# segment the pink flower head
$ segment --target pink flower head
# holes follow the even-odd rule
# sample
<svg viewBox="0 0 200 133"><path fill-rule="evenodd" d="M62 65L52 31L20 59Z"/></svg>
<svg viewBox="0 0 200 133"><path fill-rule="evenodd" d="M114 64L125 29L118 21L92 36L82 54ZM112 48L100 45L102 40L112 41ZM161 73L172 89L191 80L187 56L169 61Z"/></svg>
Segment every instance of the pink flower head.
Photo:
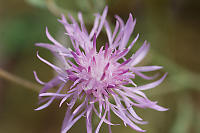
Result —
<svg viewBox="0 0 200 133"><path fill-rule="evenodd" d="M72 49L66 48L57 41L49 34L48 29L46 29L46 34L48 38L53 44L41 43L37 43L36 45L50 50L62 64L62 68L54 65L41 57L37 54L38 58L56 71L58 75L47 83L45 83L39 80L35 72L34 73L37 81L44 86L39 95L40 99L40 103L47 102L35 110L40 110L50 105L54 99L61 99L60 106L65 102L67 105L67 109L62 128L61 133L65 133L84 115L86 122L87 133L92 133L92 113L96 114L101 120L95 130L95 133L99 132L102 123L108 124L109 132L111 133L111 125L118 125L111 122L110 110L117 115L125 124L140 132L146 132L135 124L144 124L148 123L144 121L134 111L133 107L145 108L149 108L161 111L166 111L167 109L157 105L157 102L150 101L143 92L143 90L147 90L155 87L163 81L167 74L166 74L158 80L148 84L140 86L137 86L135 82L134 84L135 74L146 80L153 80L156 76L151 77L142 73L146 72L158 70L162 68L161 66L136 66L146 55L149 49L150 44L145 41L143 44L131 57L127 58L127 55L135 43L139 36L139 33L131 43L128 43L136 22L130 14L126 23L118 16L116 16L116 24L113 33L106 19L108 7L105 7L102 15L98 14L95 14L95 19L93 27L89 33L85 27L81 13L78 14L79 23L69 14L70 24L63 15L59 22L63 24L66 30L66 34L71 40L73 47ZM97 51L96 45L99 45L95 42L104 26L107 34L108 42ZM59 85L59 87L55 93L48 92L48 90ZM71 83L71 86L66 89L65 85ZM78 105L74 106L76 102Z"/></svg>

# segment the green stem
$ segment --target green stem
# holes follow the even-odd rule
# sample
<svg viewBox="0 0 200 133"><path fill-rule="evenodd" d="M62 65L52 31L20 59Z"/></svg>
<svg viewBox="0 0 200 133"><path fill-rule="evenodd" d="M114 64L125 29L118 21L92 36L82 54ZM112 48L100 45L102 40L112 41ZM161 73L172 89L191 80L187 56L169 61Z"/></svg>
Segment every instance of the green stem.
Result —
<svg viewBox="0 0 200 133"><path fill-rule="evenodd" d="M4 70L0 68L0 77L7 80L11 81L22 86L24 86L24 87L34 91L39 92L39 91L41 87L41 86L38 85L26 80L12 74L8 72L7 72Z"/></svg>

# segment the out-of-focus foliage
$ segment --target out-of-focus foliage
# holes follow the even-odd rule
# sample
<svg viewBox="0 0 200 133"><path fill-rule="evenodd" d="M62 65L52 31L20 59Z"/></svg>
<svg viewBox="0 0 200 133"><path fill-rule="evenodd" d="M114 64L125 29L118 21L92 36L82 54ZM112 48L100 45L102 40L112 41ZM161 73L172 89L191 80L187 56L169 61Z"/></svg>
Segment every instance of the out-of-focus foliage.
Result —
<svg viewBox="0 0 200 133"><path fill-rule="evenodd" d="M104 7L105 5L105 1L103 0L54 0L57 5L67 11L78 12L82 12L84 14L93 14L93 13L101 11ZM53 1L51 0L46 0L49 1Z"/></svg>
<svg viewBox="0 0 200 133"><path fill-rule="evenodd" d="M183 95L179 100L178 102L177 113L178 113L171 129L171 132L169 133L189 133L190 131L190 127L192 126L193 120L195 116L194 115L194 109L191 103L192 102L191 99L189 99L187 95Z"/></svg>
<svg viewBox="0 0 200 133"><path fill-rule="evenodd" d="M149 97L154 100L158 100L160 104L170 109L166 112L158 112L151 110L141 110L136 108L136 111L140 116L149 121L149 124L142 126L149 133L200 133L200 107L199 109L200 99L200 63L199 56L200 42L199 38L200 34L200 18L198 10L200 7L200 1L196 0L152 0L148 1L142 0L25 0L0 0L0 66L15 74L35 82L31 71L36 70L40 72L39 76L42 80L47 81L52 78L51 69L36 59L36 50L39 49L34 46L34 42L50 42L46 39L45 32L45 26L48 26L50 33L62 42L68 37L63 34L62 26L56 20L62 12L66 15L69 13L76 17L78 12L81 11L89 29L93 21L93 14L102 10L107 3L109 6L109 12L108 16L110 24L115 23L113 15L117 14L126 20L130 11L137 19L137 23L135 29L135 34L131 35L133 39L139 31L141 37L135 46L135 50L140 46L145 39L151 43L151 49L147 57L143 63L147 65L161 65L165 67L161 72L167 71L169 73L167 79L158 87L148 91ZM37 104L37 94L0 78L0 132L4 133L27 133L55 133L60 131L60 127L62 122L66 107L58 108L56 103L50 106L48 109L36 112L33 110ZM122 126L112 126L113 133L130 132L135 132L131 128L127 128L115 117L113 117L113 123L120 123ZM85 131L85 123L81 119L69 132L81 132ZM53 61L49 53L45 49L40 49L42 55ZM108 39L102 33L99 42L104 42ZM136 83L143 84L142 80L138 78ZM106 125L100 132L107 132ZM94 117L94 123L98 123L99 119Z"/></svg>
<svg viewBox="0 0 200 133"><path fill-rule="evenodd" d="M42 26L38 26L37 19L39 18L32 16L28 16L28 14L26 15L20 16L12 18L9 18L5 20L1 21L0 31L2 32L2 36L1 41L7 44L5 46L6 54L13 54L20 51L21 52L25 51L29 48L32 47L33 49L33 45L31 45L35 42L35 38L32 37L40 38L45 37L40 33L38 33L36 32L42 28ZM28 34L25 34L26 33Z"/></svg>
<svg viewBox="0 0 200 133"><path fill-rule="evenodd" d="M76 18L77 18L77 14L78 12L82 12L86 23L90 23L92 20L94 13L96 13L100 11L104 8L106 2L103 0L46 0L46 4L49 11L58 16L61 14L65 14L66 15L70 14Z"/></svg>
<svg viewBox="0 0 200 133"><path fill-rule="evenodd" d="M45 0L26 0L27 2L28 3L34 6L43 8L47 6L46 5Z"/></svg>

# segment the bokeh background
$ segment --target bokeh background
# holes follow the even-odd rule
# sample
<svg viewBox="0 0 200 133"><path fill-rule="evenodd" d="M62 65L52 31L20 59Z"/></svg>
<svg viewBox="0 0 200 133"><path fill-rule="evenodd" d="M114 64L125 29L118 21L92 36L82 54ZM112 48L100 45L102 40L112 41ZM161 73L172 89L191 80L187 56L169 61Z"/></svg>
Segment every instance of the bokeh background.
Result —
<svg viewBox="0 0 200 133"><path fill-rule="evenodd" d="M132 38L136 36L136 33L140 33L140 38L136 46L136 50L140 46L144 40L148 40L151 44L151 49L143 64L149 64L160 65L164 66L163 72L169 73L166 79L160 86L146 92L150 99L159 101L160 105L170 108L168 112L159 112L149 109L136 109L137 113L150 123L141 127L147 130L147 133L200 133L200 45L200 0L0 0L0 68L12 74L34 83L37 85L33 75L33 70L36 70L43 81L48 81L53 77L54 73L48 66L41 62L36 57L36 51L39 50L42 56L53 62L55 61L52 56L47 50L35 47L33 43L40 42L48 42L45 33L45 27L48 26L50 33L60 41L67 45L66 37L63 33L63 26L56 21L62 11L65 15L70 12L73 16L79 11L83 12L87 27L91 27L92 20L94 20L93 13L97 12L101 12L105 5L109 5L109 9L108 18L111 24L114 24L114 14L118 14L126 21L130 12L137 18L137 23ZM38 107L38 88L32 89L5 79L1 74L0 79L0 133L59 133L65 112L66 106L58 108L58 101L53 103L51 106L41 111L34 111L34 108ZM112 118L114 123L121 123L121 126L112 126L113 133L137 133L129 127L126 128L113 114ZM86 133L85 122L83 118L71 128L70 133ZM108 131L107 126L103 125L100 132L107 133ZM102 36L100 41L105 42L106 39ZM97 124L98 119L94 118L94 124ZM139 83L144 83L138 79L137 79Z"/></svg>

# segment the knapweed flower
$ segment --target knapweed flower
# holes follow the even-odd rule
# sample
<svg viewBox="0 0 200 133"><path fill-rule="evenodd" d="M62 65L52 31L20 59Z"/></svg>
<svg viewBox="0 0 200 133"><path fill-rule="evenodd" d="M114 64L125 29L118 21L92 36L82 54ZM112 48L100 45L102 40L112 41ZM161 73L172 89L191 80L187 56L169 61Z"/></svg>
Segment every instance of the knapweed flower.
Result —
<svg viewBox="0 0 200 133"><path fill-rule="evenodd" d="M161 111L166 111L167 109L160 106L154 101L150 101L143 92L144 91L155 87L163 81L167 74L166 74L158 80L144 85L138 86L134 81L136 75L144 79L149 80L154 79L155 76L151 77L144 74L146 72L158 70L162 68L161 66L136 66L146 55L149 49L150 44L145 41L141 47L133 54L129 57L125 56L129 53L139 36L138 34L134 40L133 38L131 43L128 43L136 23L131 14L125 24L119 16L116 16L116 24L113 33L106 19L108 7L105 7L102 15L96 13L93 27L89 33L85 27L81 13L78 14L78 23L70 14L69 16L70 24L63 15L59 22L63 24L66 31L66 35L70 38L73 48L66 48L57 41L49 34L48 29L46 29L46 34L48 38L53 44L43 43L37 43L36 45L50 50L57 59L61 62L62 66L57 66L40 57L37 52L37 56L40 60L47 64L57 72L57 76L48 82L47 83L41 82L34 71L34 73L37 81L44 86L39 95L40 99L40 103L46 102L35 110L40 110L48 106L56 99L61 99L60 106L64 103L68 105L61 132L66 133L80 118L84 116L86 120L87 133L92 133L92 114L96 114L100 119L99 125L95 128L95 133L99 132L102 123L108 124L109 132L111 133L111 125L119 125L111 123L111 117L110 113L111 111L121 119L123 123L140 132L146 132L135 124L144 124L148 123L144 121L134 111L133 107L145 108L149 108ZM96 40L104 27L109 41L106 43L97 50L97 45L103 45L101 44L97 44ZM50 89L58 86L56 93L49 92ZM70 87L66 87L68 85L71 83Z"/></svg>

